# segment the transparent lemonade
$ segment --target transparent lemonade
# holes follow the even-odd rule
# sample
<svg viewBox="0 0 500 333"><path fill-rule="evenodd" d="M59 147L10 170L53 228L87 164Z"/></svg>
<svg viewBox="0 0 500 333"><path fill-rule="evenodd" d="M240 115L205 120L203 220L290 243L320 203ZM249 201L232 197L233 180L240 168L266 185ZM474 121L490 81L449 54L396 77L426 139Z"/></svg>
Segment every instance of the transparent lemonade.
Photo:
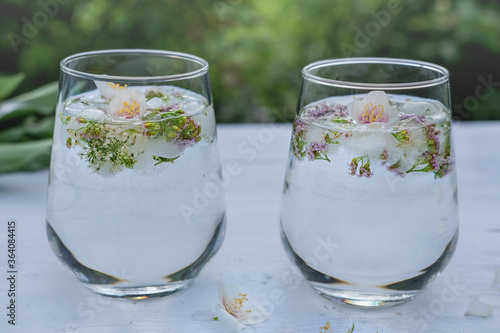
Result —
<svg viewBox="0 0 500 333"><path fill-rule="evenodd" d="M95 82L98 89L68 99L59 107L53 144L47 216L47 232L53 250L80 280L96 291L105 294L119 295L118 289L123 288L123 294L134 293L134 287L141 293L142 286L161 286L160 291L174 290L196 275L209 257L215 253L221 244L225 217L223 191L220 185L220 165L216 141L216 131L214 111L205 98L190 91L172 86L143 86L131 87L110 82ZM207 197L204 193L207 183L216 189ZM196 193L203 196L203 200L193 201Z"/></svg>
<svg viewBox="0 0 500 333"><path fill-rule="evenodd" d="M395 298L405 299L418 291L446 265L454 250L458 233L456 182L453 153L450 142L450 112L438 101L403 95L387 95L381 91L375 91L363 96L349 96L333 97L313 103L300 110L294 124L289 168L287 168L281 214L281 225L284 244L288 254L308 281L321 293L342 299L345 290L350 298L368 299L373 293L373 303L381 289L385 294L393 292Z"/></svg>

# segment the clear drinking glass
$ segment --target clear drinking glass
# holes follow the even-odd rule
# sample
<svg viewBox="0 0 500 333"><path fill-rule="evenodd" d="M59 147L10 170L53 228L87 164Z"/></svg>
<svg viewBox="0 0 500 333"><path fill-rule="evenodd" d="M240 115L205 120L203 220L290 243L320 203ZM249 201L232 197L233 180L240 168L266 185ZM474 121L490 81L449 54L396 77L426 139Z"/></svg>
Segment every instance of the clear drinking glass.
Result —
<svg viewBox="0 0 500 333"><path fill-rule="evenodd" d="M296 118L294 123L288 167L286 173L281 213L282 238L287 254L313 288L327 298L360 306L381 306L394 305L410 300L447 265L455 249L458 234L457 185L451 136L449 78L448 70L440 66L412 60L377 58L353 58L321 61L306 66L302 72L303 78Z"/></svg>
<svg viewBox="0 0 500 333"><path fill-rule="evenodd" d="M65 58L61 63L60 88L51 160L46 223L49 242L54 252L79 280L92 290L105 295L138 299L165 295L187 287L222 244L225 227L225 207L220 175L220 162L216 140L216 127L206 60L194 56L175 52L148 50L106 50L78 54Z"/></svg>

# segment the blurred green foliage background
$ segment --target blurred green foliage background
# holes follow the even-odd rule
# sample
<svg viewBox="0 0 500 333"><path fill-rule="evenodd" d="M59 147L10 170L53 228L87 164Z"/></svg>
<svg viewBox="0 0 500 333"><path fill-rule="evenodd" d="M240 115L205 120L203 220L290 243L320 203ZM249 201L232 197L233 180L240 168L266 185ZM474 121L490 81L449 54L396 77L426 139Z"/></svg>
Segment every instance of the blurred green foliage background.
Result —
<svg viewBox="0 0 500 333"><path fill-rule="evenodd" d="M211 66L210 73L218 122L237 122L288 121L292 119L297 101L302 67L316 60L354 56L378 56L417 59L441 64L451 71L453 109L455 118L467 120L500 119L500 2L496 0L299 0L152 0L148 1L128 0L36 0L1 0L0 5L0 74L24 73L27 77L13 94L22 93L58 79L60 59L73 53L110 48L146 48L170 50L191 53L205 58Z"/></svg>

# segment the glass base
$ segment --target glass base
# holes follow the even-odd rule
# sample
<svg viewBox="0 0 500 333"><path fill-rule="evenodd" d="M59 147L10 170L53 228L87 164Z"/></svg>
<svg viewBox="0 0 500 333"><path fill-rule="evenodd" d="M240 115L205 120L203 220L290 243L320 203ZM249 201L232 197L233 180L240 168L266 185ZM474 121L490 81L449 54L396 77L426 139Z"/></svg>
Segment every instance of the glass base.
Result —
<svg viewBox="0 0 500 333"><path fill-rule="evenodd" d="M191 281L183 281L181 282L176 282L163 285L138 287L123 287L103 285L85 284L85 286L94 292L102 295L111 297L132 299L136 300L167 296L174 293L182 290L188 287L191 283Z"/></svg>
<svg viewBox="0 0 500 333"><path fill-rule="evenodd" d="M225 233L225 228L226 220L224 215L218 225L211 240L203 252L196 260L186 267L176 272L163 276L159 283L143 286L139 285L132 285L134 281L123 280L119 278L93 269L82 264L74 257L72 253L61 240L47 220L46 227L49 242L55 254L87 288L99 294L112 297L135 299L144 299L165 296L187 288L205 265L210 259L219 249L222 243Z"/></svg>
<svg viewBox="0 0 500 333"><path fill-rule="evenodd" d="M431 280L435 278L448 263L456 247L458 236L458 231L457 231L440 256L429 266L416 272L415 276L406 280L398 281L389 284L377 286L365 286L342 280L319 271L314 268L296 253L289 242L283 230L281 230L282 241L288 256L309 284L320 294L326 298L338 302L364 307L385 307L392 306L404 303L414 298Z"/></svg>
<svg viewBox="0 0 500 333"><path fill-rule="evenodd" d="M353 290L348 290L336 289L334 286L316 283L309 283L319 294L328 299L336 302L363 307L388 307L398 305L409 301L415 297L419 292L418 290L401 292L385 290L380 290L380 292L368 292Z"/></svg>

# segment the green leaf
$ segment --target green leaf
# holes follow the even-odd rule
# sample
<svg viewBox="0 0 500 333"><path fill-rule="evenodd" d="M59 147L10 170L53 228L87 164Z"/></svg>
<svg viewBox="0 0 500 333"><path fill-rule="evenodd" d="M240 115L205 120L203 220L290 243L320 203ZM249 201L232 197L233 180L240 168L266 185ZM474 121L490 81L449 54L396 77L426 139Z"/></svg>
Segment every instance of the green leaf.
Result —
<svg viewBox="0 0 500 333"><path fill-rule="evenodd" d="M0 141L1 143L12 142L23 141L27 140L26 133L25 129L21 126L14 126L4 129L3 128L0 132Z"/></svg>
<svg viewBox="0 0 500 333"><path fill-rule="evenodd" d="M32 171L41 169L47 167L50 162L50 150L52 142L52 139L45 139L43 140L38 140L29 142L0 144L0 173L23 171Z"/></svg>
<svg viewBox="0 0 500 333"><path fill-rule="evenodd" d="M0 100L1 100L10 95L21 83L24 79L26 74L22 73L17 74L8 76L0 76Z"/></svg>
<svg viewBox="0 0 500 333"><path fill-rule="evenodd" d="M334 140L328 133L325 137L325 142L329 144L340 144L340 142L338 140ZM340 137L335 134L334 135L334 137L336 138ZM337 132L333 132L335 133Z"/></svg>
<svg viewBox="0 0 500 333"><path fill-rule="evenodd" d="M404 130L399 132L393 133L392 134L395 139L401 143L405 143L410 141L409 133L408 130Z"/></svg>
<svg viewBox="0 0 500 333"><path fill-rule="evenodd" d="M37 113L43 115L51 116L55 114L55 107L57 100L58 82L54 82L45 85L32 91L25 93L4 101L0 105L0 121L11 119L17 117L23 116L30 113Z"/></svg>
<svg viewBox="0 0 500 333"><path fill-rule="evenodd" d="M29 114L17 121L0 122L0 142L15 142L48 138L52 137L55 120L55 117L40 117L33 114Z"/></svg>
<svg viewBox="0 0 500 333"><path fill-rule="evenodd" d="M153 159L158 162L154 164L156 165L155 166L165 162L169 162L173 163L174 161L180 157L181 156L179 156L172 158L167 158L159 156L153 155Z"/></svg>
<svg viewBox="0 0 500 333"><path fill-rule="evenodd" d="M126 133L131 136L133 136L141 133L141 132L135 129L128 129L121 132L122 133Z"/></svg>
<svg viewBox="0 0 500 333"><path fill-rule="evenodd" d="M176 118L181 116L185 114L183 110L177 109L179 110L174 110L167 112L161 114L161 119L167 119Z"/></svg>
<svg viewBox="0 0 500 333"><path fill-rule="evenodd" d="M350 122L349 120L342 118L338 117L334 117L336 118L331 119L331 122L335 123L344 124L349 124Z"/></svg>
<svg viewBox="0 0 500 333"><path fill-rule="evenodd" d="M35 121L33 121L26 125L26 130L28 135L33 138L38 139L48 138L52 138L55 121L55 117L45 117Z"/></svg>

